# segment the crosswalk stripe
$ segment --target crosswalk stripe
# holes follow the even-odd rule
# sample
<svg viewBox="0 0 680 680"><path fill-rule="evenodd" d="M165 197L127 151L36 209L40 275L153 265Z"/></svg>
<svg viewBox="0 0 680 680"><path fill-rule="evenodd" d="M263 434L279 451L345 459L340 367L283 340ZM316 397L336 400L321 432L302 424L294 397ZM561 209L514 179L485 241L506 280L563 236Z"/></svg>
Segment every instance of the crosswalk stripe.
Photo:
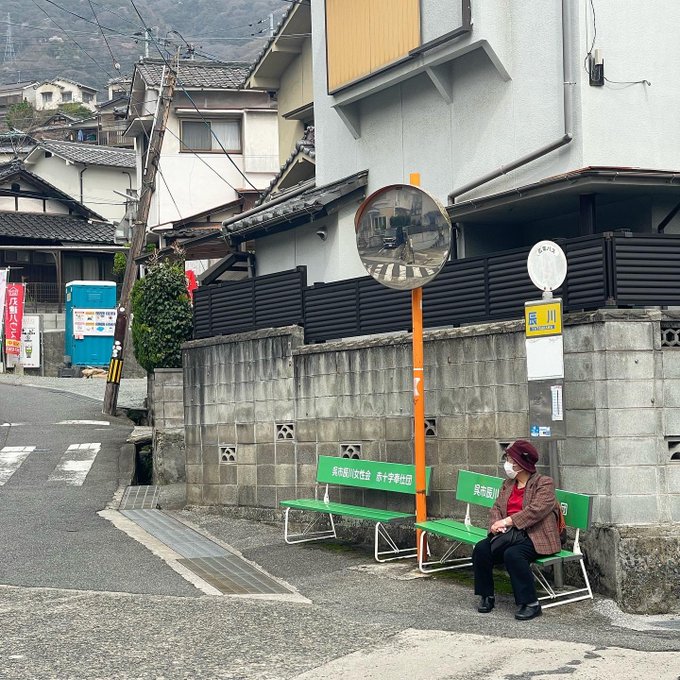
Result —
<svg viewBox="0 0 680 680"><path fill-rule="evenodd" d="M19 446L7 446L0 449L0 486L4 485L12 476L30 454L35 450L36 446L27 446L23 447Z"/></svg>
<svg viewBox="0 0 680 680"><path fill-rule="evenodd" d="M82 486L101 447L101 443L84 443L70 445L52 474L51 474L47 481L60 481L73 486Z"/></svg>
<svg viewBox="0 0 680 680"><path fill-rule="evenodd" d="M18 423L4 422L5 423L0 423L0 427L14 427L22 425L22 423Z"/></svg>
<svg viewBox="0 0 680 680"><path fill-rule="evenodd" d="M86 420L63 420L55 424L60 425L97 425L110 426L110 421Z"/></svg>

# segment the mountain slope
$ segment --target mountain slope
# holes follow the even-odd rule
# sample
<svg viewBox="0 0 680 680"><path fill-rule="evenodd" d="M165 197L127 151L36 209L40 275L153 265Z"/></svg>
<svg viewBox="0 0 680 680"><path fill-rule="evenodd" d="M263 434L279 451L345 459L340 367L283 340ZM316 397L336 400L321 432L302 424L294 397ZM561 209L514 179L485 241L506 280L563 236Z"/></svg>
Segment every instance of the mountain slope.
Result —
<svg viewBox="0 0 680 680"><path fill-rule="evenodd" d="M144 21L143 25L130 0L3 0L0 7L0 84L28 80L43 80L59 75L102 89L109 78L131 74L133 63L144 53L143 26L152 28L156 40L148 45L150 57L159 57L158 47L169 55L178 47L186 53L186 42L195 45L197 58L251 60L261 49L269 33L270 12L275 26L291 4L282 0L135 0L135 4ZM8 31L11 31L16 62L8 60ZM102 91L99 96L100 101L107 97Z"/></svg>

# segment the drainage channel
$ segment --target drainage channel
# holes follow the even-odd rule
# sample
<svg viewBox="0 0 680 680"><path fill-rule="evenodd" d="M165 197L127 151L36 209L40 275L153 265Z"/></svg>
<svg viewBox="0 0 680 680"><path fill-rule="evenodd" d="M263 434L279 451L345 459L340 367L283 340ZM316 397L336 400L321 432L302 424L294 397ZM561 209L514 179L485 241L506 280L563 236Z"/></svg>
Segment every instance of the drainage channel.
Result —
<svg viewBox="0 0 680 680"><path fill-rule="evenodd" d="M158 508L158 487L148 486L144 487L127 487L119 508L120 514L136 524L145 531L182 557L176 561L224 594L235 595L297 595L294 590L286 586L269 575L257 565L246 560L235 551L219 545Z"/></svg>

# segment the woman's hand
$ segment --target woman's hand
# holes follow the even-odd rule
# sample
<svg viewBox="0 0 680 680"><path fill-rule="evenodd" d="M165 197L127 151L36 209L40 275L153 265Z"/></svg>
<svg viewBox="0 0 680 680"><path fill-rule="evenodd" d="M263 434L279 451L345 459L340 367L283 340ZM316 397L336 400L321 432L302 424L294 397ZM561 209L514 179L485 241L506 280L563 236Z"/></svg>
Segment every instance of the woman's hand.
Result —
<svg viewBox="0 0 680 680"><path fill-rule="evenodd" d="M495 522L491 525L490 529L493 534L506 532L510 525L511 526L512 522L511 517L506 517L508 518L501 519Z"/></svg>

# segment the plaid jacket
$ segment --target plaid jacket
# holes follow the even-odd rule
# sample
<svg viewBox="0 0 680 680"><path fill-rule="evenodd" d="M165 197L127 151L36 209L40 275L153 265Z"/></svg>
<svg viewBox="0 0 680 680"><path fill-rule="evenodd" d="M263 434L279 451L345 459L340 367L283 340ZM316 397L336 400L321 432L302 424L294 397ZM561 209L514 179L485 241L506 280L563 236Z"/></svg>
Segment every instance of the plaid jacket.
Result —
<svg viewBox="0 0 680 680"><path fill-rule="evenodd" d="M525 529L537 553L541 555L549 555L560 551L561 547L556 510L556 502L554 482L550 477L535 473L528 479L525 489L522 510L512 516L513 525L520 529ZM515 483L514 480L506 479L503 484L498 497L491 509L489 527L495 522L507 516L507 503Z"/></svg>

